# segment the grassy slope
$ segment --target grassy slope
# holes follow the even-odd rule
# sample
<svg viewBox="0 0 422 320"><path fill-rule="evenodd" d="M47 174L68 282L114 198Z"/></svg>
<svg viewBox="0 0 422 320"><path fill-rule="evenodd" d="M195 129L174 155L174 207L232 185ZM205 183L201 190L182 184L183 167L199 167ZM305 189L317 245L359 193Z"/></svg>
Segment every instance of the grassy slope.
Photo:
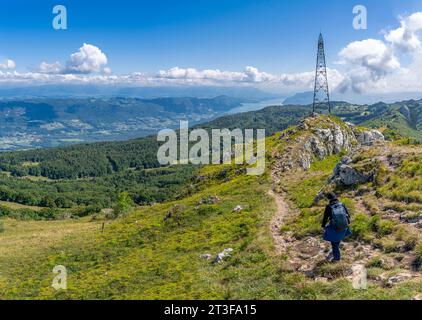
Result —
<svg viewBox="0 0 422 320"><path fill-rule="evenodd" d="M420 141L422 140L422 132L413 127L406 119L405 117L396 110L393 109L391 112L384 115L378 118L374 119L364 122L364 125L369 126L375 128L384 128L384 134L389 138L393 138L397 133L404 137L413 138Z"/></svg>
<svg viewBox="0 0 422 320"><path fill-rule="evenodd" d="M269 176L249 177L232 168L219 166L207 166L199 173L206 179L199 179L198 190L194 195L178 201L143 208L124 218L106 225L105 232L100 234L100 224L84 220L76 222L31 222L39 231L32 233L29 222L6 221L6 230L0 237L1 274L0 289L0 299L20 298L55 299L81 298L98 299L321 299L409 299L422 289L422 285L415 283L404 283L388 289L374 285L364 291L353 290L349 281L341 279L325 284L317 283L300 274L285 269L283 259L273 255L271 238L268 231L268 222L276 207L268 193L270 187ZM296 221L295 226L305 233L316 231L312 229L320 220L320 209L309 211L309 200L323 184L337 159L333 158L314 164L308 177L296 185L292 179L287 187L292 200L305 210L304 220ZM52 268L58 264L66 265L69 274L67 291L56 292L50 287L53 277ZM234 249L233 258L215 266L211 261L200 258L201 254L209 253L214 255L229 247ZM211 195L221 198L217 203L199 205L200 200ZM267 146L271 147L277 144L277 138L269 138ZM233 208L239 204L246 208L239 213L234 213ZM168 221L163 219L170 210L176 213ZM16 256L16 242L21 249ZM25 237L28 232L33 236Z"/></svg>
<svg viewBox="0 0 422 320"><path fill-rule="evenodd" d="M199 193L180 201L142 209L121 220L108 225L104 234L97 234L82 244L74 245L73 238L63 240L46 250L40 249L39 255L28 254L38 257L35 268L33 263L14 270L8 279L4 279L0 286L1 298L70 298L233 298L237 297L262 298L271 296L271 292L266 292L264 278L271 278L274 270L265 251L270 252L268 234L262 233L274 207L266 193L269 187L265 178L239 176L225 183L215 181ZM69 291L57 295L50 286L53 275L51 271L55 264L63 264L69 269ZM214 265L209 261L200 258L200 254L209 253L214 255L228 247L234 248L234 257L229 264ZM164 223L163 217L175 204L184 206L179 215ZM216 204L197 206L200 199L209 195L217 195L221 200ZM6 224L5 237L13 237L13 230ZM246 209L239 213L232 212L234 207L240 204ZM9 270L12 262L5 258L3 267ZM213 169L205 169L210 176L214 175ZM238 286L245 283L249 283L248 287ZM60 227L58 233L65 232ZM262 273L256 271L262 269Z"/></svg>

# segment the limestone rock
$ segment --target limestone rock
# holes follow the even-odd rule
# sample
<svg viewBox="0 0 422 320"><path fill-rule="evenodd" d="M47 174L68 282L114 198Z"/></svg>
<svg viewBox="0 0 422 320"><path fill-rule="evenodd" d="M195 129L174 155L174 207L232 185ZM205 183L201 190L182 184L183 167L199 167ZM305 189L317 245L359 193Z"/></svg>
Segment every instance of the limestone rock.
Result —
<svg viewBox="0 0 422 320"><path fill-rule="evenodd" d="M342 164L344 163L340 163L335 167L333 176L331 180L337 182L341 183L342 185L349 186L360 184L362 184L368 182L373 178L373 174L366 175L360 172L354 168L348 165Z"/></svg>
<svg viewBox="0 0 422 320"><path fill-rule="evenodd" d="M377 130L369 130L367 131L355 131L355 135L357 140L360 144L369 146L374 144L377 141L384 141L385 139L384 135L379 131Z"/></svg>
<svg viewBox="0 0 422 320"><path fill-rule="evenodd" d="M241 205L237 205L233 210L233 212L239 212L243 210L244 209Z"/></svg>
<svg viewBox="0 0 422 320"><path fill-rule="evenodd" d="M324 283L328 283L328 279L324 277L316 277L315 280L315 282Z"/></svg>
<svg viewBox="0 0 422 320"><path fill-rule="evenodd" d="M344 151L348 152L352 150L358 143L351 127L345 124L325 116L318 115L304 119L301 124L296 127L287 130L281 134L280 139L284 141L286 145L282 154L277 155L277 165L280 172L286 171L297 168L305 170L309 170L312 163L316 160L322 160L331 155L340 153Z"/></svg>
<svg viewBox="0 0 422 320"><path fill-rule="evenodd" d="M412 278L412 274L405 272L401 273L398 274L398 275L391 277L388 279L387 284L391 286L398 283L403 282Z"/></svg>
<svg viewBox="0 0 422 320"><path fill-rule="evenodd" d="M227 248L225 249L217 255L214 261L214 263L220 263L227 258L231 257L231 252L233 252L233 249L231 248Z"/></svg>

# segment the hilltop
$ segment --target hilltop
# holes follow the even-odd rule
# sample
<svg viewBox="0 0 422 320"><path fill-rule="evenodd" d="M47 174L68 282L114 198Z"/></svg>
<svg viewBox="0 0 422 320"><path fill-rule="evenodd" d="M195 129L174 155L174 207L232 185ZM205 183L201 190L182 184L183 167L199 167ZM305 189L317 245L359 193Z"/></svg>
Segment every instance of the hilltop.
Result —
<svg viewBox="0 0 422 320"><path fill-rule="evenodd" d="M419 223L422 206L421 179L422 147L405 140L387 141L379 131L346 123L335 117L318 116L305 119L267 138L268 172L262 177L247 176L243 167L234 165L204 166L195 173L184 195L176 200L139 208L118 220L105 221L104 233L101 227L102 220L83 218L75 222L74 228L64 227L65 221L18 222L7 219L0 246L0 286L1 298L171 299L385 299L409 299L421 292L420 269L422 258ZM324 201L320 199L321 192L335 190L353 213L353 236L344 245L344 262L335 266L326 262L327 244L322 241L320 226ZM51 270L57 264L65 265L69 269L68 291L55 292L50 286L52 277ZM368 268L369 290L353 290L350 277L356 265ZM41 234L55 222L58 228L52 244L47 240L37 247ZM18 240L23 249L18 255L13 249ZM23 236L22 231L32 229L31 235ZM34 244L26 248L24 243Z"/></svg>
<svg viewBox="0 0 422 320"><path fill-rule="evenodd" d="M390 287L400 282L419 281L421 260L420 223L419 223L422 207L420 171L422 156L421 146L407 145L385 141L380 132L342 123L335 119L317 118L306 119L302 125L282 135L276 146L275 156L278 160L275 164L276 188L290 206L291 210L283 218L281 237L287 266L319 281L329 281L350 277L354 267L366 267L368 271L369 281L377 287ZM328 245L320 240L321 226L321 214L325 205L322 194L328 191L335 191L352 212L353 218L352 228L353 236L344 244L345 262L333 266L324 262L329 249ZM300 133L293 144L287 142L299 131ZM296 164L290 158L292 154L298 154Z"/></svg>

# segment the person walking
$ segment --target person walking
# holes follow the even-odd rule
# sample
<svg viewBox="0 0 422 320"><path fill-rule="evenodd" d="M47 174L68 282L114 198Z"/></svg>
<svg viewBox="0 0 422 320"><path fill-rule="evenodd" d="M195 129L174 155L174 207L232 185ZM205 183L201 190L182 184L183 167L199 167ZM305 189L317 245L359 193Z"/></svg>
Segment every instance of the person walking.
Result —
<svg viewBox="0 0 422 320"><path fill-rule="evenodd" d="M349 227L351 220L349 212L346 206L338 200L337 196L333 192L329 192L326 196L329 201L329 203L326 207L323 218L322 227L324 230L324 235L323 239L331 243L332 247L332 262L338 262L341 260L340 245L344 239L352 234Z"/></svg>

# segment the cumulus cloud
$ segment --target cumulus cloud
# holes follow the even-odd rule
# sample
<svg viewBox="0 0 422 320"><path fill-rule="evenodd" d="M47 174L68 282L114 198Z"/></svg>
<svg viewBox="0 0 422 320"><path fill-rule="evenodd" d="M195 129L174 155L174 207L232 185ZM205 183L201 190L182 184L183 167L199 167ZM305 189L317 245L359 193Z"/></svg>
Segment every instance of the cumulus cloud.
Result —
<svg viewBox="0 0 422 320"><path fill-rule="evenodd" d="M93 45L84 43L82 47L80 47L78 51L70 55L69 59L64 66L59 62L57 61L53 63L42 62L36 71L43 74L88 74L102 72L106 74L112 73L110 67L106 67L107 63L107 56L97 47Z"/></svg>
<svg viewBox="0 0 422 320"><path fill-rule="evenodd" d="M339 92L344 92L350 90L354 92L360 93L369 91L378 93L397 92L415 92L422 91L422 44L421 40L422 26L422 12L416 12L408 16L399 17L399 27L384 32L384 39L377 40L371 39L352 43L345 47L340 53L341 63L345 65L346 69L344 73L345 78L338 87Z"/></svg>
<svg viewBox="0 0 422 320"><path fill-rule="evenodd" d="M14 69L16 68L16 64L15 61L14 61L10 59L6 59L3 63L0 63L0 69Z"/></svg>
<svg viewBox="0 0 422 320"><path fill-rule="evenodd" d="M385 36L385 40L392 44L394 48L402 51L403 52L409 52L420 51L422 48L421 42L419 38L417 33L422 30L422 12L417 12L407 17L400 17L400 27L396 29L390 30Z"/></svg>
<svg viewBox="0 0 422 320"><path fill-rule="evenodd" d="M395 70L400 69L400 64L399 62L393 53L392 49L380 40L370 39L353 42L340 51L339 56L343 59L340 63L355 67L361 67L368 71L372 79L376 80Z"/></svg>
<svg viewBox="0 0 422 320"><path fill-rule="evenodd" d="M84 43L82 47L80 47L78 52L71 54L70 58L67 62L64 71L66 73L73 73L86 74L103 71L103 68L107 63L107 58L105 54L97 47L93 45Z"/></svg>

